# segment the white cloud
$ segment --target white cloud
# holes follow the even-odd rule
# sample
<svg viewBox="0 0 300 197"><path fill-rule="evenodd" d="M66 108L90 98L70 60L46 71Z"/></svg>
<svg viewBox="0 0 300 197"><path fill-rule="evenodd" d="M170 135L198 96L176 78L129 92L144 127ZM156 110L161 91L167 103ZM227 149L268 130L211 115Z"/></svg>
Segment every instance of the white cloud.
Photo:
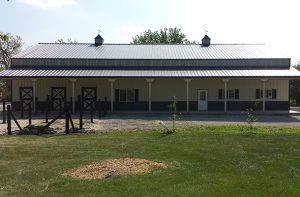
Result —
<svg viewBox="0 0 300 197"><path fill-rule="evenodd" d="M76 0L18 0L19 3L23 3L32 6L45 9L50 8L61 7L67 5L72 5L77 3Z"/></svg>

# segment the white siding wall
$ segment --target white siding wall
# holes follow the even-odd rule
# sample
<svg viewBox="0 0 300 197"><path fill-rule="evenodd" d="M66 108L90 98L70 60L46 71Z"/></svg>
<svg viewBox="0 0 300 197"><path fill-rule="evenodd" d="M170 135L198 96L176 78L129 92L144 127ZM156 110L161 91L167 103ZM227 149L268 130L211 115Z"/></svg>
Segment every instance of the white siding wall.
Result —
<svg viewBox="0 0 300 197"><path fill-rule="evenodd" d="M184 101L186 98L186 84L184 80L182 79L173 79L169 78L171 79L155 79L153 83L152 84L152 101L171 101L174 95L175 96L176 96L178 101Z"/></svg>
<svg viewBox="0 0 300 197"><path fill-rule="evenodd" d="M164 79L155 79L152 84L152 101L170 101L175 95L179 101L186 101L186 82L182 79L176 79L166 78ZM208 89L208 101L218 101L218 89L224 89L224 82L220 79L193 79L190 84L190 101L197 101L197 89ZM240 93L240 97L239 101L255 101L255 89L262 89L262 81L258 79L253 80L245 79L231 79L228 83L228 89L239 89ZM40 101L46 99L46 95L51 95L51 87L66 87L67 91L67 99L69 100L72 95L72 89L71 82L67 79L38 79L36 83L36 95ZM77 96L81 94L81 87L97 87L97 98L103 100L105 96L110 100L110 82L106 79L78 79L75 83L75 95L77 101ZM114 89L139 89L139 101L148 101L148 84L146 79L117 79L114 84ZM266 89L277 89L277 97L276 101L288 101L289 97L289 81L285 79L274 79L266 81ZM19 87L23 87L32 86L32 82L28 79L20 79L18 80L13 80L13 101L19 101Z"/></svg>

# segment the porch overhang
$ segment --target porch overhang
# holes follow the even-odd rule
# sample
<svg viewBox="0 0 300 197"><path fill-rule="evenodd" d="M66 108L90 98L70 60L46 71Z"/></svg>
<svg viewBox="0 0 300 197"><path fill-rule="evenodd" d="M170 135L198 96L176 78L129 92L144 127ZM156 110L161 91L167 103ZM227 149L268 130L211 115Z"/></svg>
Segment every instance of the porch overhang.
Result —
<svg viewBox="0 0 300 197"><path fill-rule="evenodd" d="M58 70L50 69L16 69L16 68L5 70L0 73L0 78L7 78L11 79L16 78L247 78L251 79L256 78L277 78L296 79L300 79L300 72L295 69L292 67L288 69L244 69L246 70L239 69L217 70L105 70L73 69L56 69Z"/></svg>

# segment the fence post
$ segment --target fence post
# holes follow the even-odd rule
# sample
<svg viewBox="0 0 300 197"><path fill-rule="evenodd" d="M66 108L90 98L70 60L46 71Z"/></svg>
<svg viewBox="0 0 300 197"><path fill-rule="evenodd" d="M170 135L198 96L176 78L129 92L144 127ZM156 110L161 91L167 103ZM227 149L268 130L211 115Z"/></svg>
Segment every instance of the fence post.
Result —
<svg viewBox="0 0 300 197"><path fill-rule="evenodd" d="M45 122L48 123L49 115L48 117L49 103L50 96L48 94L47 96L46 104L45 115L46 116L45 119L46 119Z"/></svg>
<svg viewBox="0 0 300 197"><path fill-rule="evenodd" d="M12 134L11 129L11 107L9 104L7 107L7 125L8 135L11 135Z"/></svg>
<svg viewBox="0 0 300 197"><path fill-rule="evenodd" d="M107 101L107 97L105 97L104 100L104 115L107 115L107 103L108 105Z"/></svg>
<svg viewBox="0 0 300 197"><path fill-rule="evenodd" d="M98 116L99 114L99 119L101 119L101 101L102 100L98 99L98 109L99 113Z"/></svg>
<svg viewBox="0 0 300 197"><path fill-rule="evenodd" d="M32 114L31 109L31 103L29 103L28 110L28 114L29 124L30 126L32 124L31 119L31 114L32 116L31 112Z"/></svg>
<svg viewBox="0 0 300 197"><path fill-rule="evenodd" d="M74 133L75 131L75 129L72 117L71 116L69 112L69 120L71 124L72 130Z"/></svg>
<svg viewBox="0 0 300 197"><path fill-rule="evenodd" d="M82 114L82 107L81 98L82 97L78 96L79 110L79 125L80 129L83 129L83 122L82 117L83 119Z"/></svg>
<svg viewBox="0 0 300 197"><path fill-rule="evenodd" d="M81 99L80 96L78 102L79 100L79 129L82 129L83 128L82 124L83 126L82 115L82 106Z"/></svg>
<svg viewBox="0 0 300 197"><path fill-rule="evenodd" d="M92 100L90 113L91 123L95 123L93 121L93 106L94 102Z"/></svg>
<svg viewBox="0 0 300 197"><path fill-rule="evenodd" d="M5 124L6 122L6 108L5 101L3 101L3 122L1 123Z"/></svg>
<svg viewBox="0 0 300 197"><path fill-rule="evenodd" d="M69 107L67 103L65 103L65 126L66 134L69 134Z"/></svg>

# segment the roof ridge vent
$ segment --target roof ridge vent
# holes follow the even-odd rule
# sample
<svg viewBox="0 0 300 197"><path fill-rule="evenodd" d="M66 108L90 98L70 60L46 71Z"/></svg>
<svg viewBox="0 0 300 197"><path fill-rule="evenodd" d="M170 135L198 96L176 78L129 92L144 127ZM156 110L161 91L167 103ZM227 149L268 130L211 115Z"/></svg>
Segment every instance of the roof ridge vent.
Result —
<svg viewBox="0 0 300 197"><path fill-rule="evenodd" d="M205 33L206 31L206 35L203 37L202 42L202 46L206 47L210 46L210 41L211 41L210 37L207 36L207 32L208 32L206 29Z"/></svg>
<svg viewBox="0 0 300 197"><path fill-rule="evenodd" d="M95 39L95 44L96 48L97 46L101 46L104 42L104 40L100 35L99 33L94 39Z"/></svg>

